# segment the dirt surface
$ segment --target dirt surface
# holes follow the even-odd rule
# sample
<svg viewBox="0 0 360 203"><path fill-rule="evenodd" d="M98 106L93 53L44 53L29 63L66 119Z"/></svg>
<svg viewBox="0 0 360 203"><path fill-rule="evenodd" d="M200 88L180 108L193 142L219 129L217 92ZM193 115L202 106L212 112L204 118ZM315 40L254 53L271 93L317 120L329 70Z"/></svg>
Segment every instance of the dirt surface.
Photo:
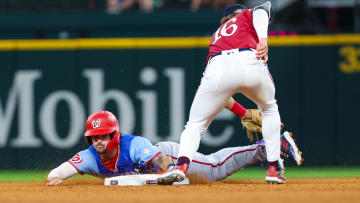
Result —
<svg viewBox="0 0 360 203"><path fill-rule="evenodd" d="M360 202L360 178L348 178L344 179L294 179L288 180L286 184L280 185L269 185L264 183L264 180L228 180L216 182L198 182L192 185L178 186L132 186L128 187L120 186L103 186L103 180L70 180L59 186L53 187L45 186L45 182L5 183L0 183L0 203L10 203L14 202L21 203L29 202L34 203L54 203L77 202L86 203L133 202L139 202L174 203L179 202L183 203L188 202L210 203L215 202L227 203L234 202L240 203L255 202L259 203L264 202L268 203L273 202L299 202L306 203L319 202L334 203L342 202L351 203Z"/></svg>

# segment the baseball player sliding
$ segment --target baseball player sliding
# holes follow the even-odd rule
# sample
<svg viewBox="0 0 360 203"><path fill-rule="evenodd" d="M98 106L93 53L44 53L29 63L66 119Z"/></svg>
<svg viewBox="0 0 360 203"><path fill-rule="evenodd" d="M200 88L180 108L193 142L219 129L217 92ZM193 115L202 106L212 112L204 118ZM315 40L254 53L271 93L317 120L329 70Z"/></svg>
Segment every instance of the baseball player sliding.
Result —
<svg viewBox="0 0 360 203"><path fill-rule="evenodd" d="M178 158L176 166L168 170L159 180L165 183L176 182L184 179L189 167L190 162L194 159L195 152L198 150L201 137L205 132L215 117L221 110L232 96L237 93L241 93L257 104L262 113L263 118L262 123L262 133L265 141L267 158L269 165L265 179L267 183L285 183L285 178L278 164L280 157L280 126L281 122L277 104L275 97L275 87L267 66L268 56L268 51L267 34L271 4L269 1L261 5L250 9L245 6L240 4L234 4L226 7L218 29L212 36L209 47L209 54L207 58L207 66L203 74L200 85L194 98L185 130L181 134Z"/></svg>
<svg viewBox="0 0 360 203"><path fill-rule="evenodd" d="M146 138L120 133L118 121L114 115L107 111L99 111L89 116L86 122L85 141L91 146L87 149L79 152L71 159L63 163L48 174L47 185L52 186L60 184L66 179L76 174L88 174L100 177L110 177L131 174L164 173L168 168L174 167L174 162L177 158L179 144L172 142L161 142L153 146ZM266 153L264 141L261 141L256 144L248 146L240 147L226 148L209 155L204 155L200 153L195 153L188 170L188 174L201 174L206 180L221 180L240 169L250 164L260 161L266 161ZM281 137L282 147L281 152L284 157L289 157L298 163L300 153L296 145L288 132L285 132ZM282 161L278 162L282 167Z"/></svg>

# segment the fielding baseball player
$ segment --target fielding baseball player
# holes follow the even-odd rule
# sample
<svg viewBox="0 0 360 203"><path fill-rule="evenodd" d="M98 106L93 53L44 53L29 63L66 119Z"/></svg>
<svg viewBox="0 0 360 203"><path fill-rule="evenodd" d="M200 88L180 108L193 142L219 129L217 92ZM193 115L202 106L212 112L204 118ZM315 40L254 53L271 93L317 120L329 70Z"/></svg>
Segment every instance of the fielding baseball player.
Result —
<svg viewBox="0 0 360 203"><path fill-rule="evenodd" d="M160 142L154 146L146 138L120 133L118 121L114 115L107 111L99 111L89 116L86 122L85 140L91 147L78 153L70 159L51 171L48 175L47 185L57 185L63 182L63 180L77 174L88 174L100 177L110 177L131 174L162 173L170 167L174 167L174 162L177 158L179 144L172 142ZM189 174L199 174L208 180L221 180L247 165L260 161L266 161L266 153L264 141L259 141L257 144L241 147L226 148L209 155L204 155L196 152L188 171ZM285 132L281 137L282 145L281 152L284 157L289 157L298 163L299 159L298 155L299 151L289 133ZM281 166L283 162L278 162Z"/></svg>
<svg viewBox="0 0 360 203"><path fill-rule="evenodd" d="M259 6L249 9L245 6L240 4L234 4L225 8L221 24L217 31L213 34L209 46L209 54L207 58L207 66L203 74L200 85L194 98L189 115L189 119L185 128L181 135L179 152L176 166L165 173L159 181L168 182L182 181L184 179L190 163L199 147L201 136L204 134L214 118L221 110L232 96L237 93L241 93L257 104L262 113L262 133L265 141L267 158L269 165L265 179L267 183L285 183L285 178L277 164L280 159L280 125L281 123L277 103L275 99L275 87L267 66L268 54L267 34L271 4L269 1Z"/></svg>

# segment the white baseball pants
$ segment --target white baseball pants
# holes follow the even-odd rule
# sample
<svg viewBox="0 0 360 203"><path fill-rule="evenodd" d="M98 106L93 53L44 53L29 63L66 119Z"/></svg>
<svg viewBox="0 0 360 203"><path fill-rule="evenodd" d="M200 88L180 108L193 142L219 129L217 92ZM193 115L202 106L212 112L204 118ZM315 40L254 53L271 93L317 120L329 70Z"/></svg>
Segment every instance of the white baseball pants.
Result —
<svg viewBox="0 0 360 203"><path fill-rule="evenodd" d="M236 93L241 93L256 103L262 112L263 120L262 125L263 135L266 145L267 161L276 161L280 159L280 117L275 98L275 87L267 66L263 64L261 60L256 59L255 51L240 51L235 49L233 50L223 51L222 54L215 57L210 60L203 74L200 85L194 98L191 108L189 118L184 130L181 135L179 152L178 156L185 156L192 160L195 152L198 150L201 136L205 133L208 127L215 117L224 107L228 99Z"/></svg>
<svg viewBox="0 0 360 203"><path fill-rule="evenodd" d="M204 177L207 180L211 181L220 180L224 179L232 174L248 165L253 164L259 161L266 161L266 157L265 146L262 144L256 144L248 146L240 147L235 147L225 148L218 151L209 155L205 155L197 152L194 153L193 159L189 166L187 174L191 175L195 175L200 178ZM179 144L174 142L161 142L155 145L162 153L170 157L176 161L177 159Z"/></svg>

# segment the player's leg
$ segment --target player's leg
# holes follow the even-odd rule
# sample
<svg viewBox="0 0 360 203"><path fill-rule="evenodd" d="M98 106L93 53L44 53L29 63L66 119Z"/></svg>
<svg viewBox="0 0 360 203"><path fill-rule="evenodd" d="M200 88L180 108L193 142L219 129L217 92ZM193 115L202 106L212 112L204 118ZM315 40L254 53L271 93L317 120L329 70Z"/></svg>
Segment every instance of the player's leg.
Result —
<svg viewBox="0 0 360 203"><path fill-rule="evenodd" d="M233 87L237 89L234 91L240 92L257 104L262 112L262 126L263 136L266 142L267 158L270 163L276 163L280 158L280 117L275 97L275 87L270 74L266 65L265 65L260 61L256 59L255 52L249 51L244 51L234 55L231 59L225 62L226 69L232 74L227 77L230 83L234 82ZM237 66L233 64L238 64Z"/></svg>
<svg viewBox="0 0 360 203"><path fill-rule="evenodd" d="M242 93L257 104L262 112L262 132L265 142L266 146L267 158L270 166L266 178L267 182L284 183L284 178L281 173L278 173L279 169L278 164L279 159L280 161L280 128L281 122L277 104L275 98L275 88L270 74L266 66L262 64L258 64L253 68L262 69L262 76L263 80L261 85L259 85L243 89ZM274 167L277 170L272 170Z"/></svg>
<svg viewBox="0 0 360 203"><path fill-rule="evenodd" d="M230 175L243 168L247 166L255 163L259 161L266 161L266 153L264 144L255 144L247 146L239 147L235 147L225 148L218 151L209 155L205 155L198 153L195 154L193 161L190 165L188 173L190 174L195 173L198 171L205 171L207 175L208 180L220 180L224 179Z"/></svg>
<svg viewBox="0 0 360 203"><path fill-rule="evenodd" d="M207 129L217 114L223 109L226 102L232 95L232 92L208 91L200 86L196 94L194 99L190 110L189 119L186 125L184 130L181 135L180 142L179 157L183 156L188 158L192 160L193 155L198 149L200 142L201 136L204 135Z"/></svg>
<svg viewBox="0 0 360 203"><path fill-rule="evenodd" d="M283 183L284 179L281 173L279 173L278 161L280 160L280 117L275 98L275 88L270 74L266 66L260 61L256 59L255 52L249 51L244 51L238 53L230 54L226 56L229 60L224 61L224 65L230 74L226 75L227 83L233 86L236 92L242 93L258 105L262 113L263 118L262 122L263 136L266 142L267 159L271 169L276 168L276 169L272 174L276 182Z"/></svg>
<svg viewBox="0 0 360 203"><path fill-rule="evenodd" d="M201 136L205 133L208 127L216 115L224 108L225 104L233 94L233 89L225 88L227 81L223 77L224 73L223 60L215 60L209 65L208 65L201 80L201 83L196 93L190 110L189 119L181 136L180 141L180 145L177 164L175 169L165 174L159 178L159 181L167 184L174 180L178 181L184 178L189 164L198 148L199 148Z"/></svg>
<svg viewBox="0 0 360 203"><path fill-rule="evenodd" d="M228 93L213 91L202 90L201 85L195 96L190 112L189 120L186 125L184 130L181 135L180 141L179 152L177 157L179 157L174 168L170 170L160 177L158 180L160 184L171 184L176 181L178 182L183 180L193 157L199 148L201 136L205 133L208 127L214 118L223 108L227 100L231 97L231 93Z"/></svg>
<svg viewBox="0 0 360 203"><path fill-rule="evenodd" d="M195 152L193 159L189 166L187 174L191 176L189 177L203 178L210 181L219 180L223 179L227 177L231 174L247 166L260 161L266 161L266 155L265 146L263 142L259 142L258 144L240 147L235 147L225 148L218 151L209 155L205 155L199 152ZM171 156L175 160L177 159L177 155L179 144L172 142L161 142L155 145L158 149L166 155Z"/></svg>
<svg viewBox="0 0 360 203"><path fill-rule="evenodd" d="M213 120L216 115L223 109L226 103L233 94L233 89L227 88L226 71L224 67L224 59L217 60L213 60L207 67L205 71L201 80L201 83L195 95L190 111L189 115L189 119L181 136L180 142L179 157L185 156L191 160L193 155L197 150L199 146L201 137L206 131L208 127Z"/></svg>

